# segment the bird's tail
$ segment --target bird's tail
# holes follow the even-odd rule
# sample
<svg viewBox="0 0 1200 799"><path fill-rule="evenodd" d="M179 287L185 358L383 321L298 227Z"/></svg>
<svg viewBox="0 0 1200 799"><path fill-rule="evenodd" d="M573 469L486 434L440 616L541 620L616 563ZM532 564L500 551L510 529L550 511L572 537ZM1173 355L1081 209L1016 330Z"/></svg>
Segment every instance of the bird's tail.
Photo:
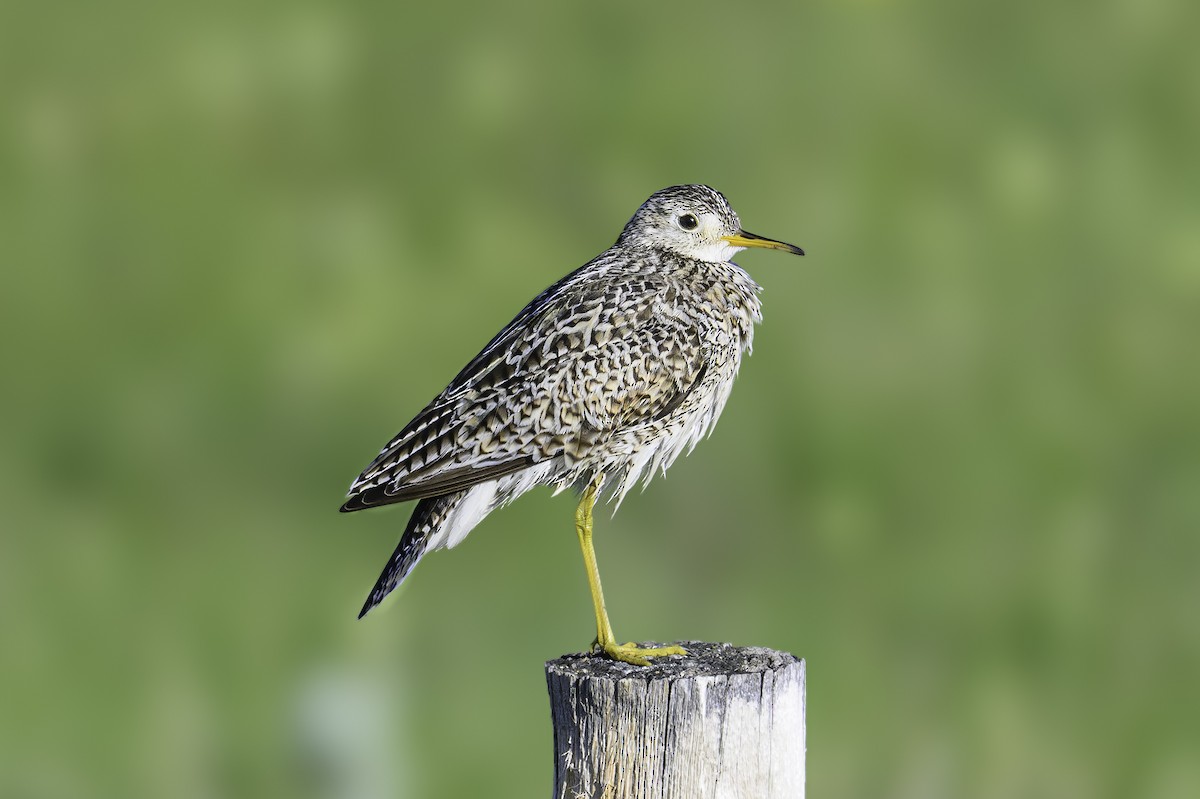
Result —
<svg viewBox="0 0 1200 799"><path fill-rule="evenodd" d="M467 492L458 492L451 494L421 499L415 507L397 547L376 582L358 616L360 619L401 583L430 547L431 540L449 515L464 499Z"/></svg>

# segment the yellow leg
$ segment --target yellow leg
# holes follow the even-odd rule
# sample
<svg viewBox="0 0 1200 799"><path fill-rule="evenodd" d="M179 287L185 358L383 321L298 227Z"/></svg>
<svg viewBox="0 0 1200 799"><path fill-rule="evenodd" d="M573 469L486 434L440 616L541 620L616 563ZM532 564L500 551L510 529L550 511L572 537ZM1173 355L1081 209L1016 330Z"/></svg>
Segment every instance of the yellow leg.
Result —
<svg viewBox="0 0 1200 799"><path fill-rule="evenodd" d="M592 540L593 519L592 511L603 477L601 476L591 483L585 491L576 510L576 525L594 605L597 627L596 645L611 658L636 665L645 666L650 664L649 657L672 655L685 655L687 651L678 646L651 648L639 648L633 643L617 644L606 610Z"/></svg>

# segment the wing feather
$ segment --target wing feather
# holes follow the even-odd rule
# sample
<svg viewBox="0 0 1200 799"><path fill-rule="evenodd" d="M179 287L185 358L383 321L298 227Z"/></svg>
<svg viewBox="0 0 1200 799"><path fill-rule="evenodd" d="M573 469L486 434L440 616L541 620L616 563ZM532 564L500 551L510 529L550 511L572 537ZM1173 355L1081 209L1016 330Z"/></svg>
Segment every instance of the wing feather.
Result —
<svg viewBox="0 0 1200 799"><path fill-rule="evenodd" d="M486 464L473 463L461 446L471 419L481 419L499 407L523 401L531 388L528 374L521 374L522 349L532 329L543 325L561 306L561 299L569 295L573 286L608 270L608 259L602 255L553 284L528 303L456 376L449 385L384 447L353 483L343 512L379 505L459 490L521 469L553 455L543 438L539 451L490 452Z"/></svg>
<svg viewBox="0 0 1200 799"><path fill-rule="evenodd" d="M555 457L581 458L612 433L658 422L675 411L705 376L695 322L661 310L662 276L649 276L636 295L617 296L614 281L605 278L609 263L603 256L557 282L532 301L465 366L448 386L393 438L353 484L343 511L444 495L508 475ZM621 290L629 290L624 275Z"/></svg>

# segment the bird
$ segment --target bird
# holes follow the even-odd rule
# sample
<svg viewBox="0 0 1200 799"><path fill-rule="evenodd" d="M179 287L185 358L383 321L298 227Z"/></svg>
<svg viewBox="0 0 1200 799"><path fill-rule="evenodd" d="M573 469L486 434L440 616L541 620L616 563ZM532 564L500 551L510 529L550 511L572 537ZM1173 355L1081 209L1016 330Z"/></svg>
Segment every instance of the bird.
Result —
<svg viewBox="0 0 1200 799"><path fill-rule="evenodd" d="M485 517L535 487L548 486L558 493L571 488L579 495L575 523L596 618L597 634L591 647L616 660L644 667L654 658L687 654L681 646L645 647L629 642L618 645L606 609L592 541L594 504L601 499L617 506L640 480L645 485L711 432L727 401L744 354L751 349L754 327L762 318L759 285L730 258L741 250L760 247L804 256L800 247L746 232L724 194L708 186L690 183L655 191L634 213L613 245L536 296L377 455L350 486L342 513L415 500L416 504L398 544L358 614L360 619L403 581L427 552L457 546Z"/></svg>

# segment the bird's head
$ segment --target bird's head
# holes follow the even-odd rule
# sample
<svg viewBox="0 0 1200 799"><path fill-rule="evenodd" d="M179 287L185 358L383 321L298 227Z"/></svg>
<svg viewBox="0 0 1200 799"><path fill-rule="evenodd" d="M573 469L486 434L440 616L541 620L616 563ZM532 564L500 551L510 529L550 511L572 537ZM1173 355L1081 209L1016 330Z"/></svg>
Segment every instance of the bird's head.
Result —
<svg viewBox="0 0 1200 799"><path fill-rule="evenodd" d="M687 258L709 262L726 262L739 250L754 247L776 249L804 256L803 250L793 245L755 235L742 230L739 218L722 193L706 185L692 184L670 187L656 192L642 205L627 224L618 240L619 245L630 247L649 247L667 250Z"/></svg>

